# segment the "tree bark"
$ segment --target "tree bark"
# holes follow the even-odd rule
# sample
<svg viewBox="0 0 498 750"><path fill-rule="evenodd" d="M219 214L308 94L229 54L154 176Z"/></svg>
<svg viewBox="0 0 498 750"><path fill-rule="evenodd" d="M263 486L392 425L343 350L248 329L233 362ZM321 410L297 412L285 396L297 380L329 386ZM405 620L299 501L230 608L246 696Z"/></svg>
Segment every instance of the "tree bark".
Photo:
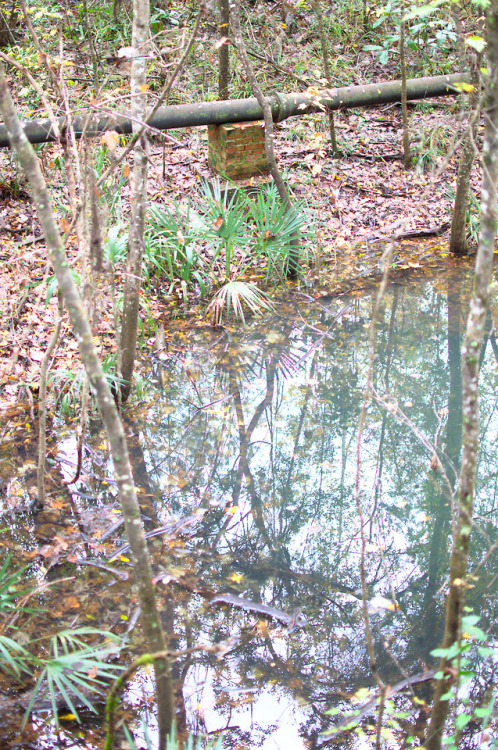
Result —
<svg viewBox="0 0 498 750"><path fill-rule="evenodd" d="M479 351L483 338L493 260L497 223L498 139L498 0L493 0L488 16L488 60L489 80L486 107L486 123L483 153L483 169L481 215L481 226L474 281L474 289L462 352L463 444L458 496L458 515L454 531L450 568L450 589L446 607L446 616L443 648L448 649L461 638L461 622L464 604L470 537L472 525L479 433L478 416ZM437 684L425 748L429 750L439 750L450 702L444 697L448 690L448 681L443 678ZM452 664L444 656L440 663L440 671L444 672Z"/></svg>
<svg viewBox="0 0 498 750"><path fill-rule="evenodd" d="M321 0L314 0L314 9L317 20L324 66L325 76L330 87L333 85L330 67L330 62L328 50L327 40L324 29L323 22L323 18L321 4ZM333 155L337 155L339 151L336 136L334 116L332 111L328 114L329 120L329 128L332 151Z"/></svg>
<svg viewBox="0 0 498 750"><path fill-rule="evenodd" d="M405 10L403 1L401 7L400 35L399 42L400 65L401 79L401 104L403 132L403 161L405 170L409 170L412 165L412 161L410 147L410 140L408 114L407 101L407 86L406 69L405 46L405 23L403 19Z"/></svg>
<svg viewBox="0 0 498 750"><path fill-rule="evenodd" d="M272 110L268 98L264 96L255 76L251 63L246 52L240 25L240 0L230 0L230 14L236 47L255 97L263 113L265 124L265 150L271 174L275 182L281 201L287 212L292 209L289 193L276 162L274 147L274 131ZM299 249L297 240L293 240L288 265L288 277L297 277L299 262Z"/></svg>
<svg viewBox="0 0 498 750"><path fill-rule="evenodd" d="M221 45L219 52L219 91L218 98L221 100L229 100L230 65L229 67L229 42L228 44L230 15L229 6L229 0L219 0L220 12L220 18L219 33L221 38L228 38Z"/></svg>
<svg viewBox="0 0 498 750"><path fill-rule="evenodd" d="M5 11L0 8L0 47L4 47L10 44L14 45L16 42L14 35L13 35L11 26L9 21L7 20Z"/></svg>
<svg viewBox="0 0 498 750"><path fill-rule="evenodd" d="M125 402L130 394L132 377L135 363L144 239L147 191L148 163L146 132L148 119L153 117L163 101L168 97L172 84L185 63L194 43L204 11L202 3L197 15L193 33L187 46L164 90L149 114L146 113L146 59L143 53L147 43L149 24L149 6L147 0L134 0L133 45L136 55L132 63L131 88L132 112L132 126L134 137L120 155L120 160L130 151L134 149L133 185L131 203L131 213L126 274L125 279L120 345L118 352L118 369L123 380L118 396L121 403ZM100 179L100 183L107 177L108 169Z"/></svg>
<svg viewBox="0 0 498 750"><path fill-rule="evenodd" d="M109 440L119 496L127 533L132 553L141 609L143 629L151 652L165 651L165 641L156 605L151 566L132 475L123 427L94 345L92 331L78 290L74 282L51 205L49 193L35 152L26 137L13 105L8 89L3 67L0 63L0 108L12 145L29 180L31 191L55 273L70 317L82 360L91 386L95 394ZM169 662L165 661L156 670L161 733L160 749L164 747L166 731L170 731L174 717L173 694Z"/></svg>
<svg viewBox="0 0 498 750"><path fill-rule="evenodd" d="M467 228L467 213L469 201L471 172L474 161L476 149L476 141L479 125L479 82L477 65L474 65L472 71L472 82L474 89L469 106L470 112L469 122L464 140L457 178L457 185L452 218L449 251L456 254L464 254L468 253Z"/></svg>
<svg viewBox="0 0 498 750"><path fill-rule="evenodd" d="M144 240L148 169L147 139L144 132L135 144L131 204L131 211L126 272L125 277L120 344L118 359L120 374L123 379L120 391L121 401L125 402L129 397L136 355L136 350L142 263ZM131 75L131 106L133 131L137 133L146 117L147 100L146 89L146 51L149 28L149 0L134 0L133 11L132 45L134 52Z"/></svg>

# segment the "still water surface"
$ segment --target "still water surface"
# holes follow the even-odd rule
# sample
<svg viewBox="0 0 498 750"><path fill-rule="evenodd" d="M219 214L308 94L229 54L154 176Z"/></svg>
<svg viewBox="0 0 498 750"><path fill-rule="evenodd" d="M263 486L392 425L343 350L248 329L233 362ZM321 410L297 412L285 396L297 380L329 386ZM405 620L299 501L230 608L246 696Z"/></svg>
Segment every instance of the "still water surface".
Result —
<svg viewBox="0 0 498 750"><path fill-rule="evenodd" d="M179 727L193 732L224 733L224 747L288 750L312 747L320 733L338 721L326 711L350 706L349 697L372 682L366 652L361 603L360 560L361 533L366 540L365 567L378 666L385 683L393 684L436 665L429 652L440 643L452 523L452 502L461 453L460 351L471 285L470 268L455 262L437 280L407 281L390 286L377 319L372 381L375 397L368 405L363 436L358 450L358 423L369 366L369 334L374 297L369 294L314 299L300 294L283 301L274 316L250 322L245 329L214 330L199 326L178 333L161 359L152 356L145 373L149 382L147 401L127 423L132 459L148 528L173 527L181 534L164 533L151 541L163 619L175 648L221 644L220 653L194 652L174 667L179 686ZM497 557L485 554L497 540L498 416L498 348L490 315L481 356L481 434L475 532L471 552L471 570L482 563L467 602L480 615L482 628L495 632ZM84 522L105 518L106 510L115 506L114 489L96 480L110 471L98 428L89 442L83 479L74 498ZM479 676L471 690L477 704L494 681L492 660L475 666ZM208 607L209 598L220 593L242 596L255 605L241 608L228 603ZM423 733L426 714L408 700L402 704ZM289 632L284 619L300 610L307 624ZM72 437L59 437L59 458L70 455ZM431 700L428 682L414 688L421 701ZM331 746L368 747L355 738ZM260 603L275 609L274 618L257 612ZM395 733L385 747L401 747L403 738ZM363 523L362 531L355 496L357 476ZM472 729L467 729L465 748L474 746ZM495 285L493 310L498 301Z"/></svg>
<svg viewBox="0 0 498 750"><path fill-rule="evenodd" d="M452 265L445 276L434 281L392 285L377 320L373 372L374 399L368 406L358 465L358 422L369 365L368 339L373 296L312 299L300 296L270 319L253 322L244 332L200 330L190 334L186 348L151 370L157 391L139 430L148 483L161 502L156 506L159 523L167 522L168 514L190 514L197 509L205 511L175 562L168 590L188 586L210 592L231 592L289 613L300 607L308 625L289 634L278 622L231 606L206 608L202 595L184 592L183 606L171 615L182 644L219 642L235 636L239 643L222 659L196 657L182 673L186 724L197 731L225 730L226 747L303 748L334 720L323 712L340 705L361 687L370 684L360 600L360 522L355 499L355 481L359 477L370 606L379 666L383 679L391 685L436 663L430 652L439 643L443 627L442 610L451 538L452 500L461 453L460 352L470 290L470 274ZM477 566L497 537L498 347L489 317L486 343L481 353L481 437L475 533L470 568ZM496 596L496 554L483 565L468 598L486 629L494 627ZM484 692L491 678L489 665L482 667L480 690ZM418 694L429 701L430 689L421 685Z"/></svg>

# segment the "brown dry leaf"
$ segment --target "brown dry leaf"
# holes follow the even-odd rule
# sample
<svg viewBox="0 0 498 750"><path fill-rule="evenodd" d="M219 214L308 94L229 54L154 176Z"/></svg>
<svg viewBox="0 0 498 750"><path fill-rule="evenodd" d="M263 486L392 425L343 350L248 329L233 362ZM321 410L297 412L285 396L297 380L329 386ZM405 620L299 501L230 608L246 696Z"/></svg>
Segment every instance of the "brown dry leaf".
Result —
<svg viewBox="0 0 498 750"><path fill-rule="evenodd" d="M112 130L111 131L107 131L103 134L101 138L101 142L106 145L110 152L114 152L119 144L119 135L116 131Z"/></svg>
<svg viewBox="0 0 498 750"><path fill-rule="evenodd" d="M36 362L41 362L43 358L44 354L44 352L39 349L35 348L32 348L29 353L30 359Z"/></svg>
<svg viewBox="0 0 498 750"><path fill-rule="evenodd" d="M80 603L76 597L72 596L68 597L64 600L64 607L66 610L69 609L78 609L81 607Z"/></svg>
<svg viewBox="0 0 498 750"><path fill-rule="evenodd" d="M61 218L59 221L59 226L61 230L64 234L70 231L71 223L67 218Z"/></svg>
<svg viewBox="0 0 498 750"><path fill-rule="evenodd" d="M65 500L61 497L57 497L57 498L50 502L50 507L53 509L60 509L64 508L67 504Z"/></svg>

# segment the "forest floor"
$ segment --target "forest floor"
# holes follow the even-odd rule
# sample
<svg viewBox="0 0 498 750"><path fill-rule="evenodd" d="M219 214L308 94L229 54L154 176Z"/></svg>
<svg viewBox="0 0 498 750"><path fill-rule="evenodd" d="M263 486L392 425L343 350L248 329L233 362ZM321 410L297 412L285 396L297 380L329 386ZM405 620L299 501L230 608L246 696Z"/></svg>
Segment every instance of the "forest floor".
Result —
<svg viewBox="0 0 498 750"><path fill-rule="evenodd" d="M398 105L336 113L336 128L342 156L331 158L327 136L327 121L324 116L310 115L294 118L278 126L276 145L279 163L295 198L304 201L313 216L313 261L297 284L313 295L336 294L361 286L365 279L380 275L379 258L386 240L396 236L404 240L398 246L393 271L428 268L447 256L447 242L452 200L451 191L455 189L457 159L445 156L463 127L458 101L443 99L411 107L410 124L413 140L414 170L403 170L401 143L401 119ZM0 337L0 409L11 413L30 400L37 386L40 364L57 315L56 297L47 295L47 279L51 275L41 231L25 183L7 150L0 153L0 314L4 323ZM192 128L174 132L178 142L152 143L148 191L148 203L182 201L197 192L201 179L214 179L207 162L207 129ZM185 315L201 320L207 303L191 296L185 305L178 294L168 294L160 279L142 292L148 299L149 313L163 324L167 335L170 318ZM62 209L64 198L55 164L58 151L55 145L44 146L42 161L48 182L53 188L56 211L64 227ZM115 349L112 301L104 296L99 325L101 354L104 358ZM63 342L57 353L57 368L71 368L77 346L65 324ZM475 162L471 189L478 202L480 191L479 162ZM125 221L129 203L129 185L121 188L121 205ZM76 238L69 238L69 257L76 257ZM421 241L424 235L435 239Z"/></svg>
<svg viewBox="0 0 498 750"><path fill-rule="evenodd" d="M380 276L379 258L388 238L400 238L392 265L393 274L432 268L447 257L447 238L458 165L459 141L465 130L466 115L460 98L446 97L411 104L409 113L414 169L403 169L401 113L398 104L335 112L335 124L341 156L332 158L328 136L328 119L323 112L296 117L276 126L276 154L294 198L304 205L311 224L306 261L301 278L287 285L315 296L344 293ZM55 286L39 224L22 174L8 148L0 151L0 317L4 322L0 336L0 411L15 412L24 402L33 407L41 361L57 317ZM120 50L130 43L130 2L119 3L120 21L113 23L108 5L95 4L89 16L79 3L34 14L38 48L19 23L14 32L20 42L9 51L50 92L50 85L39 48L48 50L52 66L62 66L56 25L64 37L64 79L71 107L82 112L89 103L99 111L125 105L129 89L129 76L116 65ZM326 83L320 72L323 63L315 16L309 4L256 2L246 16L245 32L266 86L281 91ZM397 62L390 57L383 65L377 49L365 43L378 42L391 21L376 13L361 22L359 8L346 4L323 14L333 48L333 81L336 86L395 79ZM207 161L207 128L188 128L151 138L148 191L148 204L195 201L202 179L214 179ZM170 2L152 18L150 93L161 90L192 28L197 5ZM208 16L196 41L195 52L171 89L171 103L216 98L218 32L214 17ZM172 317L208 324L205 313L208 302L190 292L186 302L178 289L170 294L169 283L157 277L143 287L145 327L160 320L167 339ZM453 21L444 18L434 21L441 37L437 45L431 36L427 49L407 47L407 63L410 77L461 69ZM103 358L115 352L115 301L109 291L119 292L123 274L123 265L112 268L113 280L103 277L97 285L99 347ZM38 149L62 232L68 230L68 198L61 150L51 143ZM7 72L20 116L27 119L46 115L32 88L11 65ZM76 343L65 320L54 368L73 370L77 366ZM130 190L127 176L119 189L119 213L103 218L104 236L113 222L127 223ZM231 52L231 93L234 98L250 95L248 81ZM463 12L458 33L483 33L484 18ZM480 165L477 159L472 174L473 206L480 204ZM67 249L70 260L78 262L77 238L70 236ZM260 62L268 53L279 59L282 66ZM95 69L95 49L98 44L98 76ZM95 154L105 146L95 141ZM60 105L57 95L51 94L56 107Z"/></svg>

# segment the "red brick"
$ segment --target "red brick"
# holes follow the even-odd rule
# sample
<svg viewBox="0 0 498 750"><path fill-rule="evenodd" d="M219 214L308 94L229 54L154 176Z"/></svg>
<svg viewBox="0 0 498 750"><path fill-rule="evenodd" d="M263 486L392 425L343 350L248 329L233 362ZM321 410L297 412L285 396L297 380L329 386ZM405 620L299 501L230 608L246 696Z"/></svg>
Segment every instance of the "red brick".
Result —
<svg viewBox="0 0 498 750"><path fill-rule="evenodd" d="M211 168L230 177L258 175L269 171L264 146L264 129L261 123L238 123L219 126L208 126L208 160Z"/></svg>

